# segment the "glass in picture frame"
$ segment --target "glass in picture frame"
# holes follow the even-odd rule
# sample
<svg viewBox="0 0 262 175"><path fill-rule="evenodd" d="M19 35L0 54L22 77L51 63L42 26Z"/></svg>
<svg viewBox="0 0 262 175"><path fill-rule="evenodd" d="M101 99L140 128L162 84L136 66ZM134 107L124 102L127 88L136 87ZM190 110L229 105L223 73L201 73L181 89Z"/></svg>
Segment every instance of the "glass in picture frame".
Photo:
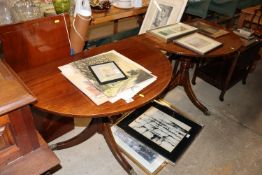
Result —
<svg viewBox="0 0 262 175"><path fill-rule="evenodd" d="M193 141L198 134L202 128L202 126L191 120L181 115L169 107L160 104L155 102L152 102L136 110L118 122L117 125L121 128L126 132L138 140L158 153L166 159L173 163L177 162L176 161Z"/></svg>
<svg viewBox="0 0 262 175"><path fill-rule="evenodd" d="M152 0L154 1L150 1L147 11L140 29L139 34L143 34L144 33L148 30L154 29L160 27L171 24L175 23L180 22L181 19L187 4L188 0L171 0L173 1L167 0Z"/></svg>
<svg viewBox="0 0 262 175"><path fill-rule="evenodd" d="M114 61L110 61L110 62L103 63L91 65L89 67L90 71L92 72L94 76L100 84L106 84L118 81L127 79L127 77L124 73L117 65Z"/></svg>
<svg viewBox="0 0 262 175"><path fill-rule="evenodd" d="M192 33L193 32L197 30L198 29L194 27L183 23L178 23L169 25L158 28L152 30L148 30L147 33L152 36L164 41L165 42L169 42L178 37L180 37L186 34Z"/></svg>
<svg viewBox="0 0 262 175"><path fill-rule="evenodd" d="M222 45L222 43L217 41L202 34L198 33L195 33L191 34L184 36L180 38L174 39L173 42L197 53L203 55L218 47Z"/></svg>

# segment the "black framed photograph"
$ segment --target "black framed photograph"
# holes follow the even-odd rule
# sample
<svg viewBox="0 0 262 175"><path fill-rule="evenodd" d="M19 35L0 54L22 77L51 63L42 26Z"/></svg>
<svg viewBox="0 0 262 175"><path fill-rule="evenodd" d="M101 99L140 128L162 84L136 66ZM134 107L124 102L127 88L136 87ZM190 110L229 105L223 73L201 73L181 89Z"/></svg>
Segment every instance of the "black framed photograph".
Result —
<svg viewBox="0 0 262 175"><path fill-rule="evenodd" d="M126 117L120 121L117 125L124 130L129 134L167 159L174 163L182 154L191 143L200 131L202 126L196 123L181 115L172 109L166 106L159 104L155 102L152 102L137 110L136 110Z"/></svg>
<svg viewBox="0 0 262 175"><path fill-rule="evenodd" d="M122 80L127 79L127 77L124 73L117 65L114 61L109 61L111 62L107 62L99 64L90 65L89 68L91 72L92 72L94 76L100 84L106 84Z"/></svg>

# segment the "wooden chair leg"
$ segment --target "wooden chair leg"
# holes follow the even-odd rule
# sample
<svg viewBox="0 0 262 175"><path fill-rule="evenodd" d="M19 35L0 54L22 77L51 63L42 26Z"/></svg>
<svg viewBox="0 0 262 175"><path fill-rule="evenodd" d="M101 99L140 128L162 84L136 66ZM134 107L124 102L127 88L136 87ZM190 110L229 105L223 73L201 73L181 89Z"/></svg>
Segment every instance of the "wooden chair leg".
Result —
<svg viewBox="0 0 262 175"><path fill-rule="evenodd" d="M220 101L224 102L222 101L224 101L225 90L222 90L220 96L219 97Z"/></svg>
<svg viewBox="0 0 262 175"><path fill-rule="evenodd" d="M224 84L220 95L219 98L221 101L224 101L224 97L225 93L228 88L229 83L231 79L236 66L239 55L239 53L235 55L233 60L232 61L231 66L230 66L228 74L225 80L225 83Z"/></svg>

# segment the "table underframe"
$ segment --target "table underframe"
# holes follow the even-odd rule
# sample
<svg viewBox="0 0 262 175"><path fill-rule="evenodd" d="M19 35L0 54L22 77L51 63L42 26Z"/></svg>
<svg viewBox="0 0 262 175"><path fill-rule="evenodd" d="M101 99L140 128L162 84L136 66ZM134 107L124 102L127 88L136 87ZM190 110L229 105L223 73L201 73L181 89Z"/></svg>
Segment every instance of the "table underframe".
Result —
<svg viewBox="0 0 262 175"><path fill-rule="evenodd" d="M50 145L51 150L59 150L69 148L77 145L87 140L93 136L96 133L102 134L107 144L115 158L129 175L137 175L131 166L123 156L120 151L114 139L111 129L112 122L111 122L109 117L102 117L100 118L92 118L91 122L90 123L82 132L75 136L67 140L57 143Z"/></svg>

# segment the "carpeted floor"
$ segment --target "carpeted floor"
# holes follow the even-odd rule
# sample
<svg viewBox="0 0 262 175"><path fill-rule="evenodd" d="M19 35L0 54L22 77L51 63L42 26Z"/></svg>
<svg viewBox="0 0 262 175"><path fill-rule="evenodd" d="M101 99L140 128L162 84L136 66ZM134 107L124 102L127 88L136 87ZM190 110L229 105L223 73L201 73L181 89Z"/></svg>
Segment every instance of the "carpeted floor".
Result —
<svg viewBox="0 0 262 175"><path fill-rule="evenodd" d="M204 125L204 127L198 136L177 162L176 165L169 164L158 173L160 175L171 175L175 174L180 175L260 175L262 171L262 110L261 106L262 102L262 93L261 89L262 85L262 64L261 60L255 71L249 75L246 86L239 83L227 91L224 102L219 101L219 90L197 78L196 85L192 87L200 101L204 103L211 112L211 116L206 116L193 105L186 96L182 88L179 87L168 93L165 99L174 105L190 118ZM89 140L75 147L55 152L61 161L61 168L53 174L57 175L125 175L126 173L114 158L101 135L96 135ZM84 128L78 126L75 130L52 142L55 142L69 138ZM131 163L138 175L146 175L143 171L131 162ZM78 121L76 125L84 125L85 121Z"/></svg>

